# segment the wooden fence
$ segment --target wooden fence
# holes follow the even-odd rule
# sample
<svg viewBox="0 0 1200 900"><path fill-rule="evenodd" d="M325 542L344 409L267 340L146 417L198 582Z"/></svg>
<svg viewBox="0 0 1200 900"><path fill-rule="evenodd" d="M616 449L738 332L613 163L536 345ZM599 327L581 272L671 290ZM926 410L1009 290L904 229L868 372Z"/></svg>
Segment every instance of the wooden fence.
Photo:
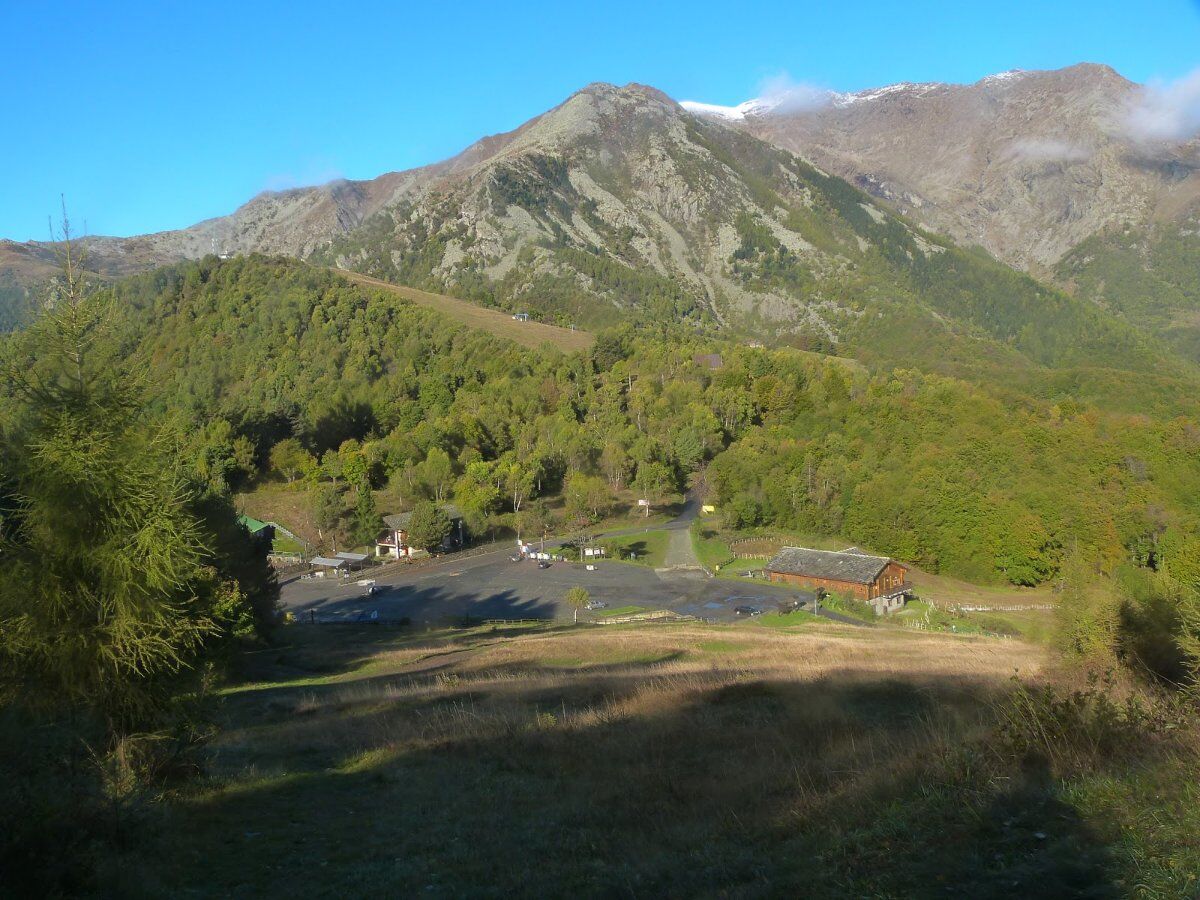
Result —
<svg viewBox="0 0 1200 900"><path fill-rule="evenodd" d="M1057 607L1053 604L1026 604L1022 605L985 606L975 605L959 605L947 607L948 609L963 612L1002 612L1036 610L1055 610Z"/></svg>
<svg viewBox="0 0 1200 900"><path fill-rule="evenodd" d="M961 631L954 624L946 625L935 625L918 620L903 619L898 620L905 628L938 633L949 633L967 635L977 635L1008 640L1013 638L1013 635L977 628L964 627Z"/></svg>
<svg viewBox="0 0 1200 900"><path fill-rule="evenodd" d="M669 621L674 622L699 621L698 617L676 613L670 610L660 610L604 617L600 617L589 621L594 624L604 625L643 622Z"/></svg>
<svg viewBox="0 0 1200 900"><path fill-rule="evenodd" d="M737 559L768 559L775 555L785 543L783 538L763 536L736 539L727 543L731 553Z"/></svg>

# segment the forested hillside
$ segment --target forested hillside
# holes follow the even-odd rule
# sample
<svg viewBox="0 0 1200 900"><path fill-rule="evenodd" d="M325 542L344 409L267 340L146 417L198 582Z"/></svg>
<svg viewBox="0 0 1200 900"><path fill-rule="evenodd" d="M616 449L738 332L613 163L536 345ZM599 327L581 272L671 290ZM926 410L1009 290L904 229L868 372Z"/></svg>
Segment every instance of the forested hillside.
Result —
<svg viewBox="0 0 1200 900"><path fill-rule="evenodd" d="M0 272L0 333L11 331L32 319L36 304L37 286L30 286L7 272Z"/></svg>
<svg viewBox="0 0 1200 900"><path fill-rule="evenodd" d="M7 895L88 895L97 872L106 867L143 784L180 769L180 758L203 738L208 727L201 710L218 667L242 646L266 638L277 623L278 584L264 545L249 538L224 487L190 464L190 435L154 414L111 333L115 321L102 298L87 296L83 276L68 263L50 307L17 337L0 340L0 893Z"/></svg>
<svg viewBox="0 0 1200 900"><path fill-rule="evenodd" d="M1181 222L1161 222L1142 228L1125 227L1100 234L1082 243L1059 264L1056 274L1059 280L1071 286L1077 296L1107 307L1147 331L1158 336L1183 357L1193 362L1200 360L1200 212Z"/></svg>
<svg viewBox="0 0 1200 900"><path fill-rule="evenodd" d="M1075 402L1046 403L907 368L874 372L792 350L756 349L706 336L686 327L626 327L603 332L587 355L531 351L439 319L435 313L297 262L256 257L186 264L122 282L112 291L115 330L134 368L143 371L154 405L196 436L189 450L213 480L237 485L272 477L345 487L344 471L361 471L374 487L393 485L404 498L453 497L480 524L512 523L515 517L538 515L536 499L557 496L572 479L612 494L630 485L658 497L679 490L704 469L718 502L740 526L768 525L836 534L929 568L982 580L1034 584L1054 577L1070 554L1083 553L1108 573L1123 565L1157 565L1166 549L1186 542L1200 512L1200 429L1190 420L1106 414ZM695 353L720 351L725 365L713 371L693 363Z"/></svg>

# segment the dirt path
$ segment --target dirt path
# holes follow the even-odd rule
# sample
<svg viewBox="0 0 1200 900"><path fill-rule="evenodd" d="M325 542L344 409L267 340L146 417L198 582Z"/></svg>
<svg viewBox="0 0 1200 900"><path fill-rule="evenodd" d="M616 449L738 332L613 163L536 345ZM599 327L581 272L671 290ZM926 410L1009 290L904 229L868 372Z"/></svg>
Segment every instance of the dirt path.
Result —
<svg viewBox="0 0 1200 900"><path fill-rule="evenodd" d="M678 529L671 531L664 559L664 568L674 568L699 567L699 562L695 553L689 529Z"/></svg>
<svg viewBox="0 0 1200 900"><path fill-rule="evenodd" d="M690 494L686 499L683 510L678 517L666 525L669 535L669 542L665 553L663 569L672 569L701 568L692 541L690 526L699 513L700 500Z"/></svg>
<svg viewBox="0 0 1200 900"><path fill-rule="evenodd" d="M590 332L530 321L522 322L513 319L511 315L456 298L408 287L396 285L351 271L333 268L334 272L354 282L387 290L419 305L438 310L470 327L485 330L499 337L511 340L524 346L536 349L547 343L557 347L568 353L590 347L595 338Z"/></svg>

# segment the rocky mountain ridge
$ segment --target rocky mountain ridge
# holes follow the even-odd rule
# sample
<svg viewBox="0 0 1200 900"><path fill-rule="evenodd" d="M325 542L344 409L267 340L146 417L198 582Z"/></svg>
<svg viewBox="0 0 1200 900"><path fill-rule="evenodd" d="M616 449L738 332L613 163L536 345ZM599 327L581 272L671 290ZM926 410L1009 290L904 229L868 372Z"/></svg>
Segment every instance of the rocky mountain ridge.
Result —
<svg viewBox="0 0 1200 900"><path fill-rule="evenodd" d="M1066 69L1059 73L1007 73L972 86L902 85L844 96L820 108L746 106L737 120L689 110L653 87L593 84L511 132L485 138L447 162L360 182L345 181L258 196L232 214L181 230L127 239L87 238L92 266L112 276L211 253L277 252L508 308L529 308L548 318L603 326L634 315L657 320L704 319L748 333L782 335L819 348L849 340L872 353L866 332L900 316L914 333L954 333L956 341L984 339L1015 346L1044 362L1063 359L1062 329L1109 329L1087 309L921 228L915 222L958 221L1020 242L1032 233L1040 259L1104 226L1103 210L1122 209L1144 217L1156 208L1150 200L1108 200L1109 174L1055 161L1035 171L996 169L1000 151L969 144L990 126L1007 149L1026 132L994 124L1033 116L1032 100L1004 99L1027 84L1082 77ZM1064 119L1062 94L1081 120L1094 121L1125 82L1109 70L1085 70L1082 80L1093 87L1037 94ZM0 290L26 272L46 273L54 256L51 244L0 244ZM972 175L1016 212L1009 232L989 225L979 202L950 203L969 194L961 184L981 158L992 167ZM861 193L836 175L850 151L831 152L855 136L875 136L854 159L883 159L896 146L909 174L867 166L852 179L869 193ZM945 109L971 147L959 153L947 138L932 148L914 143L922 130L903 123L928 120L927 109ZM1034 226L1054 195L1071 209L1064 226ZM932 174L919 195L901 186L923 172ZM1034 338L1034 322L1052 320L1054 338ZM1061 146L1024 144L1025 160ZM1146 185L1164 178L1162 166L1143 168ZM808 134L798 155L779 147ZM1193 173L1184 166L1174 183L1188 185ZM1115 144L1097 152L1116 156Z"/></svg>
<svg viewBox="0 0 1200 900"><path fill-rule="evenodd" d="M1080 64L1060 71L998 73L972 84L902 83L851 93L805 91L755 99L731 108L686 101L681 108L746 130L848 180L907 215L965 245L977 244L1012 265L1046 274L1076 245L1108 228L1186 217L1200 201L1200 142L1171 147L1139 145L1121 132L1121 119L1141 89L1106 66ZM201 222L189 228L129 238L89 238L93 262L103 272L118 274L208 253L270 252L305 257L379 213L504 154L509 148L544 138L549 120L559 123L570 100L511 132L482 139L448 161L363 181L346 181L260 194L230 215ZM51 257L47 244L0 241L0 266L34 268ZM643 88L669 102L661 92Z"/></svg>
<svg viewBox="0 0 1200 900"><path fill-rule="evenodd" d="M1130 118L1145 90L1106 66L1082 64L1061 70L1004 72L968 85L934 83L898 84L850 94L803 95L797 104L785 96L748 101L734 108L684 103L699 115L717 116L849 180L918 221L966 245L978 245L1018 268L1046 275L1073 247L1106 230L1184 217L1200 203L1200 141L1174 143L1145 140L1136 133Z"/></svg>

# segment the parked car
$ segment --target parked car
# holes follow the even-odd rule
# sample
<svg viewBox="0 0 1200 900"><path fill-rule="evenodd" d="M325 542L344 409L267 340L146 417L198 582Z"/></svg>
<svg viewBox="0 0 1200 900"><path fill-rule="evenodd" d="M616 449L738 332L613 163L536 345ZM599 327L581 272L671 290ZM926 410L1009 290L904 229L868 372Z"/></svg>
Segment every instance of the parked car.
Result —
<svg viewBox="0 0 1200 900"><path fill-rule="evenodd" d="M736 616L746 616L751 617L761 615L764 611L760 608L747 605L742 605L735 607L734 611Z"/></svg>
<svg viewBox="0 0 1200 900"><path fill-rule="evenodd" d="M546 569L550 568L551 564L549 561L543 560L538 562L538 566L536 566L540 569Z"/></svg>
<svg viewBox="0 0 1200 900"><path fill-rule="evenodd" d="M587 610L599 610L607 608L609 605L607 602L599 600L591 600L584 605Z"/></svg>

